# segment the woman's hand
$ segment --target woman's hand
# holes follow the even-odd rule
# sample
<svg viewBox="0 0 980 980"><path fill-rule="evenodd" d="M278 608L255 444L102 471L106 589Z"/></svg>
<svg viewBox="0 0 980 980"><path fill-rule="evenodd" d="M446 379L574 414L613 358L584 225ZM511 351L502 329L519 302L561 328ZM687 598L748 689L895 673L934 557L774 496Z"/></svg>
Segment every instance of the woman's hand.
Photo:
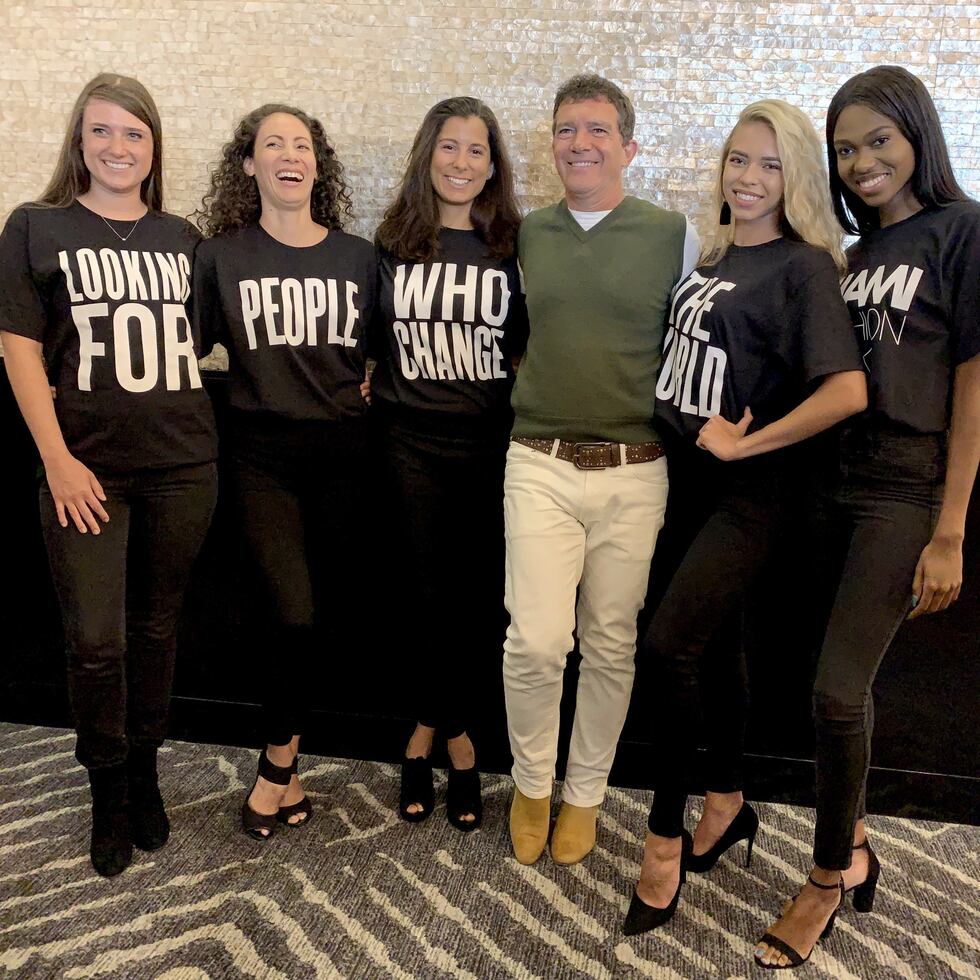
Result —
<svg viewBox="0 0 980 980"><path fill-rule="evenodd" d="M729 422L719 415L711 417L700 430L696 444L697 446L710 452L722 461L732 461L741 458L739 450L739 442L744 437L753 418L751 411L747 406L741 420L736 424Z"/></svg>
<svg viewBox="0 0 980 980"><path fill-rule="evenodd" d="M101 503L107 499L103 489L94 474L75 457L67 453L45 464L46 477L54 502L59 522L62 527L67 527L69 516L79 532L84 534L89 529L94 536L100 534L100 522L107 523L110 518Z"/></svg>
<svg viewBox="0 0 980 980"><path fill-rule="evenodd" d="M913 619L919 616L944 610L957 600L961 591L963 573L962 540L943 536L934 536L922 551L915 570L912 589L916 604L907 619Z"/></svg>
<svg viewBox="0 0 980 980"><path fill-rule="evenodd" d="M371 391L370 374L366 373L364 378L359 387L360 394L365 403L369 406L371 405Z"/></svg>

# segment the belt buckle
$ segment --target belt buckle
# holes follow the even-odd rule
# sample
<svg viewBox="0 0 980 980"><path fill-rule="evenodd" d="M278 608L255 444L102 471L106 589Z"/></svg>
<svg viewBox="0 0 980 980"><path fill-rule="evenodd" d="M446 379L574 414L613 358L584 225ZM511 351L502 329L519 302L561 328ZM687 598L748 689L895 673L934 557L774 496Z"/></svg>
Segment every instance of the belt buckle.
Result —
<svg viewBox="0 0 980 980"><path fill-rule="evenodd" d="M599 442L594 443L574 443L572 463L577 467L582 470L597 470L604 469L612 465L612 447L617 444ZM600 449L605 451L605 460L593 462L583 460L581 453Z"/></svg>

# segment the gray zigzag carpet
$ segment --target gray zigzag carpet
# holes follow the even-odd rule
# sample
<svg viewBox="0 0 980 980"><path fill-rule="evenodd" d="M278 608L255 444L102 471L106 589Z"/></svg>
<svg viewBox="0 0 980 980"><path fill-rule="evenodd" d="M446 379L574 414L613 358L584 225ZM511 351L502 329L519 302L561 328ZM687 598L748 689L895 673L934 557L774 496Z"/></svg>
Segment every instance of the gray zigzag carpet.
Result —
<svg viewBox="0 0 980 980"><path fill-rule="evenodd" d="M506 825L509 779L487 776L485 826L466 837L448 825L441 808L423 825L408 825L397 818L398 771L389 765L305 757L304 782L317 810L315 821L302 831L282 830L266 844L251 841L238 830L238 807L254 776L255 754L242 749L170 743L161 759L162 781L175 831L163 850L138 856L127 872L109 881L96 876L87 858L88 783L73 757L73 735L60 730L0 725L0 978L153 978L157 980L208 980L212 978L525 978L762 977L750 960L753 939L767 926L781 901L798 886L808 857L813 812L787 806L759 805L763 826L748 871L726 857L708 876L691 875L676 916L667 928L628 941L619 930L635 875L648 797L640 791L611 790L601 814L600 845L580 866L559 869L545 855L533 869L519 866L510 855ZM872 818L873 838L884 868L874 913L860 917L849 906L804 970L807 977L862 978L980 977L980 829L889 818Z"/></svg>

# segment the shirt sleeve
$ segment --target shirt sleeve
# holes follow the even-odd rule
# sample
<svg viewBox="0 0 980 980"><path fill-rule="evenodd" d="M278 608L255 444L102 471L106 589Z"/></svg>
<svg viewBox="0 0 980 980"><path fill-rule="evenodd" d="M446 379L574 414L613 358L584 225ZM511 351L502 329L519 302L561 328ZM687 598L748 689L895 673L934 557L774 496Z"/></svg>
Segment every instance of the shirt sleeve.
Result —
<svg viewBox="0 0 980 980"><path fill-rule="evenodd" d="M0 266L3 270L3 282L0 291L0 329L40 343L44 342L47 326L47 313L43 298L34 279L29 254L29 216L27 207L20 207L11 213L0 237Z"/></svg>
<svg viewBox="0 0 980 980"><path fill-rule="evenodd" d="M681 275L678 282L682 282L697 266L700 253L700 239L697 231L690 219L686 219L686 227L683 254L683 263Z"/></svg>
<svg viewBox="0 0 980 980"><path fill-rule="evenodd" d="M215 249L213 240L204 240L197 246L194 256L191 301L191 315L195 333L199 339L200 345L199 356L203 358L211 353L215 344L222 344L226 346L227 328L221 304L215 261Z"/></svg>
<svg viewBox="0 0 980 980"><path fill-rule="evenodd" d="M847 371L864 370L850 316L841 294L839 277L833 261L828 253L814 250L809 266L810 274L803 284L787 283L787 295L796 297L786 308L787 316L798 318L796 334L799 342L799 351L804 378L808 383L832 374Z"/></svg>
<svg viewBox="0 0 980 980"><path fill-rule="evenodd" d="M958 227L946 243L949 256L951 347L953 363L957 365L971 359L980 353L980 208L970 208L958 223Z"/></svg>
<svg viewBox="0 0 980 980"><path fill-rule="evenodd" d="M526 349L529 332L529 325L525 295L518 265L518 271L515 277L518 288L511 292L505 335L505 355L512 358L524 356Z"/></svg>
<svg viewBox="0 0 980 980"><path fill-rule="evenodd" d="M367 287L361 314L362 318L361 336L362 352L365 358L378 359L378 344L382 335L380 319L380 267L377 246L372 246L365 272L365 280Z"/></svg>

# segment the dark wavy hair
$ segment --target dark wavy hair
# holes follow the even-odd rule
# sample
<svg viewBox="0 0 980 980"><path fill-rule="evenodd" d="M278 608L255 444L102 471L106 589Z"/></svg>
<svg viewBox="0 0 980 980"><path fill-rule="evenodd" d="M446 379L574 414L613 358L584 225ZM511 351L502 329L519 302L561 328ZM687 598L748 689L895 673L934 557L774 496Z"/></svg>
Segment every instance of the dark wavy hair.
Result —
<svg viewBox="0 0 980 980"><path fill-rule="evenodd" d="M480 100L469 97L456 97L439 102L428 111L417 133L407 158L406 169L394 202L386 211L376 234L377 242L398 259L409 261L428 261L440 251L438 234L441 226L437 199L430 175L431 161L439 135L446 121L454 117L466 118L477 117L486 125L489 137L490 159L494 169L480 194L472 203L469 221L494 258L507 258L515 253L517 232L522 216L513 188L513 170L505 148L499 124L493 112Z"/></svg>
<svg viewBox="0 0 980 980"><path fill-rule="evenodd" d="M844 184L838 173L834 135L840 115L851 104L861 104L891 120L914 148L915 166L911 179L913 196L924 207L944 206L954 202L969 199L955 178L941 124L933 101L922 81L901 66L881 65L852 77L840 88L831 101L826 122L826 136L831 194L835 213L842 227L850 233L861 235L880 227L879 210L866 204Z"/></svg>
<svg viewBox="0 0 980 980"><path fill-rule="evenodd" d="M100 73L84 86L71 111L55 170L45 190L34 204L53 207L67 207L78 197L90 189L91 177L83 159L81 147L81 136L83 113L90 101L97 100L113 103L136 117L150 129L153 145L150 173L141 184L141 198L151 211L158 212L163 210L162 152L162 129L158 110L150 94L140 82L133 78L113 73Z"/></svg>
<svg viewBox="0 0 980 980"><path fill-rule="evenodd" d="M220 161L211 173L210 188L204 196L200 207L190 216L205 235L209 237L257 224L261 213L261 201L255 180L246 174L243 166L245 159L253 156L256 137L263 121L274 113L288 113L303 123L310 133L318 174L312 188L311 211L313 221L330 229L342 229L344 220L352 216L350 188L345 179L344 170L319 121L301 110L285 104L268 103L250 112L240 120L230 141L223 146Z"/></svg>

